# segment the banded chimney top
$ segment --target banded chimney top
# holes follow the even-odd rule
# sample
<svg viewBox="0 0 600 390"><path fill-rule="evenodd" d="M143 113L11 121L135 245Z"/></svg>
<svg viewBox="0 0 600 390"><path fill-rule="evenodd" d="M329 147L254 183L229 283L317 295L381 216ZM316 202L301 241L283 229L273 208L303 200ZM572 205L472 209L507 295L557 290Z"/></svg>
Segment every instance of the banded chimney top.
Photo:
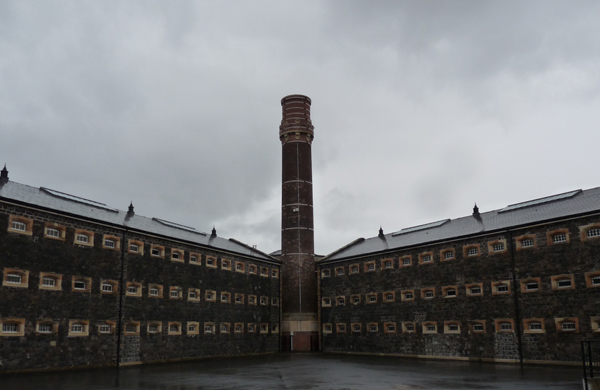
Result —
<svg viewBox="0 0 600 390"><path fill-rule="evenodd" d="M281 99L282 111L282 120L279 133L280 137L288 134L304 134L310 136L310 138L314 138L314 128L311 121L310 116L311 99L303 95L295 94L293 95L288 95Z"/></svg>

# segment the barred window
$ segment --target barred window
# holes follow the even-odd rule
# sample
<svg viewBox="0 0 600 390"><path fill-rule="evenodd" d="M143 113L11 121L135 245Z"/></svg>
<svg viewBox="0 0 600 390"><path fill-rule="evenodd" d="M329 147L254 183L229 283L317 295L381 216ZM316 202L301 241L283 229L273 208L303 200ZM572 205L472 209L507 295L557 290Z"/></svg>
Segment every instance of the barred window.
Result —
<svg viewBox="0 0 600 390"><path fill-rule="evenodd" d="M105 247L108 248L115 248L115 241L110 239L105 239L104 244Z"/></svg>
<svg viewBox="0 0 600 390"><path fill-rule="evenodd" d="M452 251L447 251L445 252L444 253L444 259L448 260L449 259L453 259L454 257L454 252Z"/></svg>
<svg viewBox="0 0 600 390"><path fill-rule="evenodd" d="M179 325L175 324L171 324L169 327L170 332L174 332L175 333L179 332Z"/></svg>
<svg viewBox="0 0 600 390"><path fill-rule="evenodd" d="M452 288L445 290L447 298L448 297L454 297L458 294L456 294L456 290Z"/></svg>
<svg viewBox="0 0 600 390"><path fill-rule="evenodd" d="M403 261L403 265L406 266L410 266L411 264L411 258L404 258Z"/></svg>
<svg viewBox="0 0 600 390"><path fill-rule="evenodd" d="M529 282L525 283L525 290L530 291L536 290L540 287L539 286L538 282Z"/></svg>
<svg viewBox="0 0 600 390"><path fill-rule="evenodd" d="M179 293L178 290L171 290L170 292L170 296L173 298L177 298L179 297Z"/></svg>
<svg viewBox="0 0 600 390"><path fill-rule="evenodd" d="M47 287L56 287L56 279L48 276L46 276L42 278L42 286Z"/></svg>
<svg viewBox="0 0 600 390"><path fill-rule="evenodd" d="M473 286L469 288L470 294L474 295L481 294L482 290L480 286Z"/></svg>
<svg viewBox="0 0 600 390"><path fill-rule="evenodd" d="M413 293L411 292L405 292L404 295L405 300L413 299L414 297Z"/></svg>
<svg viewBox="0 0 600 390"><path fill-rule="evenodd" d="M149 290L149 295L152 296L158 296L159 294L159 289L155 287L151 287Z"/></svg>
<svg viewBox="0 0 600 390"><path fill-rule="evenodd" d="M565 242L567 241L566 234L562 233L558 234L556 234L552 236L552 239L553 243L558 243Z"/></svg>
<svg viewBox="0 0 600 390"><path fill-rule="evenodd" d="M60 238L60 231L57 229L51 228L47 228L46 231L46 235L47 237Z"/></svg>
<svg viewBox="0 0 600 390"><path fill-rule="evenodd" d="M77 234L76 237L76 241L80 243L89 243L89 237L87 235L83 234Z"/></svg>
<svg viewBox="0 0 600 390"><path fill-rule="evenodd" d="M497 243L493 245L493 251L496 252L504 251L504 243Z"/></svg>
<svg viewBox="0 0 600 390"><path fill-rule="evenodd" d="M478 248L474 247L468 249L467 256L476 256L478 253Z"/></svg>
<svg viewBox="0 0 600 390"><path fill-rule="evenodd" d="M18 274L13 273L9 273L6 277L6 283L17 284L21 284L22 282L22 276Z"/></svg>
<svg viewBox="0 0 600 390"><path fill-rule="evenodd" d="M25 223L17 221L13 221L11 225L12 230L22 231L26 231L27 230L27 226Z"/></svg>
<svg viewBox="0 0 600 390"><path fill-rule="evenodd" d="M459 331L459 325L457 324L451 324L449 325L448 326L448 331L454 332Z"/></svg>
<svg viewBox="0 0 600 390"><path fill-rule="evenodd" d="M99 333L111 333L111 327L110 325L102 324L104 325L100 325L98 329ZM41 330L41 327L40 328Z"/></svg>
<svg viewBox="0 0 600 390"><path fill-rule="evenodd" d="M137 332L137 325L133 324L127 324L125 327L125 332L128 333L133 333Z"/></svg>
<svg viewBox="0 0 600 390"><path fill-rule="evenodd" d="M434 292L431 290L427 290L426 292L425 290L424 297L427 298L434 298Z"/></svg>
<svg viewBox="0 0 600 390"><path fill-rule="evenodd" d="M496 285L496 291L499 292L508 292L509 290L508 285L506 284L500 284Z"/></svg>
<svg viewBox="0 0 600 390"><path fill-rule="evenodd" d="M429 254L425 254L427 255L423 255L422 260L423 263L427 263L432 261L432 256Z"/></svg>
<svg viewBox="0 0 600 390"><path fill-rule="evenodd" d="M595 285L600 285L600 274L599 276L595 276L591 278L592 285L597 286Z"/></svg>
<svg viewBox="0 0 600 390"><path fill-rule="evenodd" d="M138 290L138 287L134 286L128 286L127 288L127 292L130 294L137 294Z"/></svg>
<svg viewBox="0 0 600 390"><path fill-rule="evenodd" d="M436 325L431 324L427 324L429 325L426 325L426 330L429 332L435 332L436 330Z"/></svg>
<svg viewBox="0 0 600 390"><path fill-rule="evenodd" d="M484 330L484 325L480 323L475 323L477 324L473 324L472 328L473 332L483 332Z"/></svg>
<svg viewBox="0 0 600 390"><path fill-rule="evenodd" d="M188 297L191 298L195 299L197 296L196 292L195 291L192 291L188 292Z"/></svg>
<svg viewBox="0 0 600 390"><path fill-rule="evenodd" d="M508 322L503 322L501 323L500 324L500 329L505 331L512 330L512 323Z"/></svg>
<svg viewBox="0 0 600 390"><path fill-rule="evenodd" d="M561 279L557 281L557 287L560 288L569 288L572 286L571 279L569 278L564 278L566 279Z"/></svg>
<svg viewBox="0 0 600 390"><path fill-rule="evenodd" d="M2 324L2 332L5 333L18 333L19 331L19 324L17 323L6 322Z"/></svg>
<svg viewBox="0 0 600 390"><path fill-rule="evenodd" d="M576 330L576 326L575 322L571 321L566 321L561 323L561 330L566 331L574 331Z"/></svg>
<svg viewBox="0 0 600 390"><path fill-rule="evenodd" d="M529 247L533 247L534 245L534 240L531 238L526 238L528 239L523 239L521 242L521 247L524 248Z"/></svg>
<svg viewBox="0 0 600 390"><path fill-rule="evenodd" d="M386 260L384 263L384 268L392 268L393 264L392 260Z"/></svg>
<svg viewBox="0 0 600 390"><path fill-rule="evenodd" d="M137 253L141 250L140 249L139 245L134 244L130 244L129 247L129 252L136 253Z"/></svg>
<svg viewBox="0 0 600 390"><path fill-rule="evenodd" d="M588 238L595 237L599 237L600 235L600 228L595 228L587 230L587 236Z"/></svg>
<svg viewBox="0 0 600 390"><path fill-rule="evenodd" d="M411 332L415 330L415 328L414 324L410 323L407 323L405 326L406 331Z"/></svg>
<svg viewBox="0 0 600 390"><path fill-rule="evenodd" d="M71 332L74 333L83 333L84 331L84 325L80 323L73 323L71 327Z"/></svg>
<svg viewBox="0 0 600 390"><path fill-rule="evenodd" d="M41 333L52 333L53 329L53 325L51 324L39 324L38 328L38 332Z"/></svg>
<svg viewBox="0 0 600 390"><path fill-rule="evenodd" d="M543 326L542 326L541 322L529 322L528 327L529 330L543 330Z"/></svg>
<svg viewBox="0 0 600 390"><path fill-rule="evenodd" d="M152 248L151 251L151 255L154 256L161 256L161 252L160 249L154 248Z"/></svg>

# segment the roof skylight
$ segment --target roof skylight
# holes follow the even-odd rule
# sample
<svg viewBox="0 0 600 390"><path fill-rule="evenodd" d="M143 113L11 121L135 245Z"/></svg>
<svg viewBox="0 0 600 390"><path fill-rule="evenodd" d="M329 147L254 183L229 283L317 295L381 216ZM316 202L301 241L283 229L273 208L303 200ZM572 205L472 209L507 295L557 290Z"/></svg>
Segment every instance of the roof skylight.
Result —
<svg viewBox="0 0 600 390"><path fill-rule="evenodd" d="M153 220L158 222L166 226L183 230L202 235L206 236L208 234L201 232L197 231L195 228L183 225L168 221L156 218L152 218Z"/></svg>
<svg viewBox="0 0 600 390"><path fill-rule="evenodd" d="M422 225L415 226L403 229L397 232L393 233L392 232L392 236L395 236L412 232L423 230L440 226L444 224L449 221L451 220L449 219L439 221L430 223Z"/></svg>
<svg viewBox="0 0 600 390"><path fill-rule="evenodd" d="M56 197L76 202L103 209L118 213L118 210L110 207L103 203L98 202L91 200L79 197L58 191L42 187L40 189Z"/></svg>
<svg viewBox="0 0 600 390"><path fill-rule="evenodd" d="M578 190L572 191L564 193L542 198L532 200L516 204L510 205L498 211L500 213L509 211L547 203L572 197L583 191L580 189Z"/></svg>

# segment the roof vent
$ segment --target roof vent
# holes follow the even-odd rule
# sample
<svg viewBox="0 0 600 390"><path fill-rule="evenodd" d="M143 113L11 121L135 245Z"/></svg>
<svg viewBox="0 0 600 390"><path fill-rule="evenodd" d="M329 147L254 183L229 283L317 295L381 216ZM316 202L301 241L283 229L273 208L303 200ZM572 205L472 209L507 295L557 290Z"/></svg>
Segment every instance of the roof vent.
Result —
<svg viewBox="0 0 600 390"><path fill-rule="evenodd" d="M8 175L8 171L5 164L3 169L0 172L0 184L4 184L8 182L9 180Z"/></svg>

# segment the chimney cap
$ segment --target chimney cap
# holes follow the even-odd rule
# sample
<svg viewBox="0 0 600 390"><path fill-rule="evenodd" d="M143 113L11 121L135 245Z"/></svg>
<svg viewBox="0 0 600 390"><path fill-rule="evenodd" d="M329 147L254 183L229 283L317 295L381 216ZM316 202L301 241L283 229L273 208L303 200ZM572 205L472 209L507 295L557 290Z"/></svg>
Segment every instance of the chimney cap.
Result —
<svg viewBox="0 0 600 390"><path fill-rule="evenodd" d="M4 166L4 167L0 172L0 183L3 184L9 181L8 175L8 171L6 167L6 162Z"/></svg>

